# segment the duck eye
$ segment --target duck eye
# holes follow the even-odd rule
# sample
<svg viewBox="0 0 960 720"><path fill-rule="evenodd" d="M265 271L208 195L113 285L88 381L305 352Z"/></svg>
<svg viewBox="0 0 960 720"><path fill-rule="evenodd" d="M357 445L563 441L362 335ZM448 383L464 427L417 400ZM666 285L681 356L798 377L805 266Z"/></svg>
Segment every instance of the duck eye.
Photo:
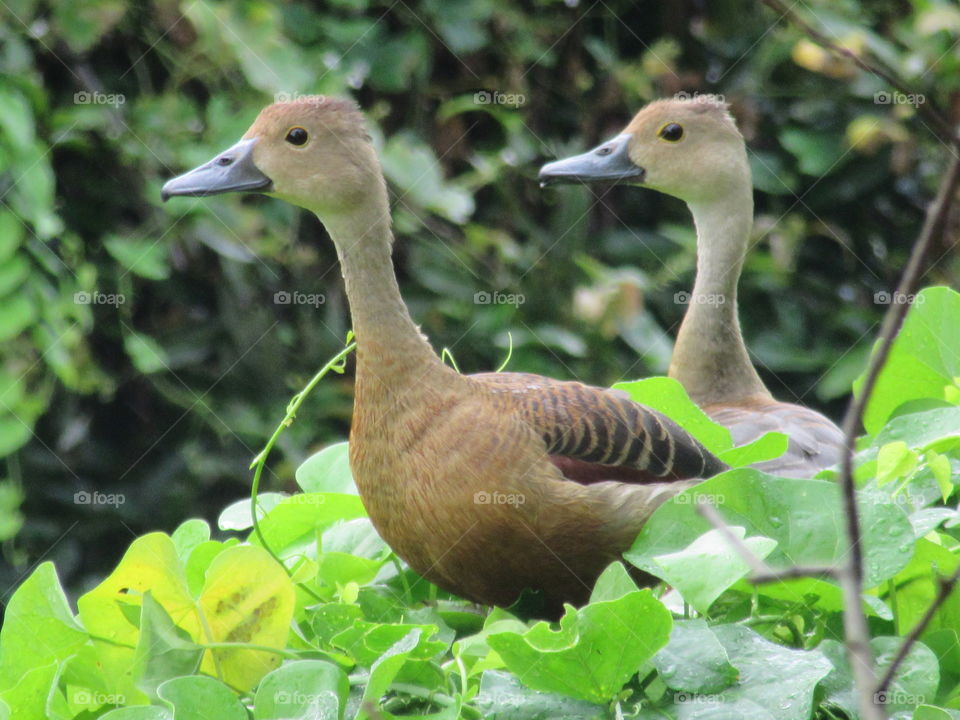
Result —
<svg viewBox="0 0 960 720"><path fill-rule="evenodd" d="M668 123L660 129L658 136L665 140L671 142L678 142L682 137L684 132L682 126L676 123Z"/></svg>
<svg viewBox="0 0 960 720"><path fill-rule="evenodd" d="M308 141L308 133L303 127L292 127L287 134L285 140L295 146L302 146Z"/></svg>

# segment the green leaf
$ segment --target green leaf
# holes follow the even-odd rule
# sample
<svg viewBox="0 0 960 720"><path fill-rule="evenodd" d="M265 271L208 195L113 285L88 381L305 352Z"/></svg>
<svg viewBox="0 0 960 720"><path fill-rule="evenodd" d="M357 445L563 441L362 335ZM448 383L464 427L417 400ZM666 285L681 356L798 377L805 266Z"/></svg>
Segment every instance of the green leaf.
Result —
<svg viewBox="0 0 960 720"><path fill-rule="evenodd" d="M112 257L127 270L146 279L158 281L167 279L170 275L170 270L168 262L168 245L155 238L139 238L112 236L103 240L105 247Z"/></svg>
<svg viewBox="0 0 960 720"><path fill-rule="evenodd" d="M941 492L941 496L944 504L953 492L955 486L952 481L952 469L950 461L948 457L940 454L931 449L926 455L926 462L936 481Z"/></svg>
<svg viewBox="0 0 960 720"><path fill-rule="evenodd" d="M31 146L35 140L35 119L29 103L22 93L2 85L0 89L0 128L6 141L14 147L24 147ZM4 224L0 229L5 230L9 229L9 224Z"/></svg>
<svg viewBox="0 0 960 720"><path fill-rule="evenodd" d="M350 688L349 680L343 670L330 662L314 660L302 660L288 663L266 675L260 683L256 694L253 713L255 720L277 720L322 718L342 720Z"/></svg>
<svg viewBox="0 0 960 720"><path fill-rule="evenodd" d="M905 635L920 621L938 593L938 579L952 574L960 563L960 557L946 548L925 538L916 542L914 555L909 564L894 577L893 582L897 590L891 598L897 620L896 631ZM952 630L960 629L960 588L955 588L934 615L925 632L925 636L941 629Z"/></svg>
<svg viewBox="0 0 960 720"><path fill-rule="evenodd" d="M820 178L841 165L840 161L848 154L843 145L843 137L816 129L794 128L786 128L780 132L779 139L781 143L796 159L801 173Z"/></svg>
<svg viewBox="0 0 960 720"><path fill-rule="evenodd" d="M287 646L295 599L293 584L285 570L261 547L241 545L226 549L214 558L206 574L205 583L199 599L199 606L203 617L204 637L216 642L246 643L281 650ZM231 686L245 691L255 687L262 677L281 664L281 655L269 651L241 648L209 650L204 658L201 671L220 677Z"/></svg>
<svg viewBox="0 0 960 720"><path fill-rule="evenodd" d="M420 643L422 630L418 628L414 628L385 651L379 657L372 665L370 675L363 693L360 709L355 720L365 720L371 717L366 708L370 705L376 706L405 663L410 654Z"/></svg>
<svg viewBox="0 0 960 720"><path fill-rule="evenodd" d="M252 528L253 522L250 507L251 502L249 498L244 498L228 505L219 515L217 523L220 530L231 531L238 531ZM267 513L290 496L283 493L273 492L265 492L257 495L258 520L262 520Z"/></svg>
<svg viewBox="0 0 960 720"><path fill-rule="evenodd" d="M134 674L138 687L154 700L157 696L157 688L165 681L175 677L196 673L205 650L191 640L189 634L176 626L161 605L154 600L151 591L144 594L141 610L139 639L133 660Z"/></svg>
<svg viewBox="0 0 960 720"><path fill-rule="evenodd" d="M466 222L475 209L472 195L445 180L441 168L431 148L411 135L399 134L390 138L386 143L381 154L381 159L386 177L400 189L404 202L415 205L436 213L458 224Z"/></svg>
<svg viewBox="0 0 960 720"><path fill-rule="evenodd" d="M714 601L738 580L746 576L750 570L749 566L719 530L711 529L695 540L685 549L672 553L655 556L654 561L660 569L657 575L679 591L686 602L705 615ZM777 541L764 537L752 537L744 539L746 530L742 527L731 526L727 529L740 539L758 557L762 559L768 556L777 545Z"/></svg>
<svg viewBox="0 0 960 720"><path fill-rule="evenodd" d="M787 451L789 444L789 437L783 433L770 431L750 442L740 446L733 447L728 450L717 453L718 458L731 467L742 467L767 460L771 460L780 457Z"/></svg>
<svg viewBox="0 0 960 720"><path fill-rule="evenodd" d="M57 686L62 664L55 662L50 664L32 668L19 677L13 685L0 691L0 702L15 712L10 716L12 720L49 720L48 704L52 695L57 692Z"/></svg>
<svg viewBox="0 0 960 720"><path fill-rule="evenodd" d="M637 381L616 383L612 389L626 391L632 400L665 414L689 432L707 448L732 468L776 458L787 451L788 438L781 433L770 432L745 445L734 448L729 430L711 419L690 399L682 385L674 379L666 377L654 377Z"/></svg>
<svg viewBox="0 0 960 720"><path fill-rule="evenodd" d="M163 683L158 689L158 695L173 711L176 720L247 720L248 715L232 690L225 684L211 677L199 675L175 678Z"/></svg>
<svg viewBox="0 0 960 720"><path fill-rule="evenodd" d="M12 688L30 671L39 668L52 667L68 658L88 641L88 634L74 619L52 563L44 561L14 592L5 609L4 623L0 632L0 689Z"/></svg>
<svg viewBox="0 0 960 720"><path fill-rule="evenodd" d="M928 398L943 400L948 389L957 386L955 378L960 377L960 327L956 321L960 314L960 294L947 287L930 287L917 294L890 352L889 357L879 376L863 416L864 426L871 435L876 435L895 411L907 401ZM862 375L854 386L857 393L864 380Z"/></svg>
<svg viewBox="0 0 960 720"><path fill-rule="evenodd" d="M485 718L496 718L496 720L606 720L609 716L603 706L574 699L559 694L542 692L524 687L514 675L503 672L489 670L484 672L481 678L479 691L473 702Z"/></svg>
<svg viewBox="0 0 960 720"><path fill-rule="evenodd" d="M405 651L415 659L428 659L447 649L449 643L431 640L438 633L438 627L433 625L393 624L380 624L357 619L352 626L334 636L330 641L332 645L344 649L361 665L371 667L391 648L414 631L418 632L418 642Z"/></svg>
<svg viewBox="0 0 960 720"><path fill-rule="evenodd" d="M62 37L74 53L84 53L109 33L114 26L120 21L128 6L121 0L99 0L91 3L68 3L54 7L54 21L58 37Z"/></svg>
<svg viewBox="0 0 960 720"><path fill-rule="evenodd" d="M911 720L954 720L960 716L960 711L953 710L953 711L929 705L919 705L913 713Z"/></svg>
<svg viewBox="0 0 960 720"><path fill-rule="evenodd" d="M918 454L909 449L903 441L895 441L882 446L879 450L877 460L877 484L881 486L891 481L909 476L916 470L919 462Z"/></svg>
<svg viewBox="0 0 960 720"><path fill-rule="evenodd" d="M910 448L920 450L934 449L943 452L960 446L960 407L942 407L912 413L891 419L875 437L872 446L878 448L893 442L903 442Z"/></svg>
<svg viewBox="0 0 960 720"><path fill-rule="evenodd" d="M7 295L21 287L30 274L31 269L30 262L21 254L17 254L0 265L0 297Z"/></svg>
<svg viewBox="0 0 960 720"><path fill-rule="evenodd" d="M184 561L196 547L210 539L210 528L206 521L198 518L194 518L182 522L170 536L176 548L179 557Z"/></svg>
<svg viewBox="0 0 960 720"><path fill-rule="evenodd" d="M154 339L141 333L129 332L124 334L123 343L125 351L130 358L135 368L144 374L151 374L169 369L170 360L164 348Z"/></svg>
<svg viewBox="0 0 960 720"><path fill-rule="evenodd" d="M133 706L131 707L119 708L112 710L101 716L101 720L174 720L170 711L163 707L153 706Z"/></svg>
<svg viewBox="0 0 960 720"><path fill-rule="evenodd" d="M36 318L36 307L29 297L23 294L16 294L0 299L0 342L8 341L16 336L29 327Z"/></svg>
<svg viewBox="0 0 960 720"><path fill-rule="evenodd" d="M709 450L715 454L732 448L732 440L729 430L712 420L691 400L682 385L674 379L665 377L653 377L636 381L615 383L612 389L626 391L632 400L665 414L689 432Z"/></svg>
<svg viewBox="0 0 960 720"><path fill-rule="evenodd" d="M285 556L303 552L316 544L316 533L336 522L366 516L366 511L358 496L335 493L305 493L286 498L266 514L260 522L260 528L267 542L273 550ZM252 543L259 544L259 538L253 533L248 540Z"/></svg>
<svg viewBox="0 0 960 720"><path fill-rule="evenodd" d="M940 676L940 669L937 656L922 643L918 641L912 648L897 672L887 692L875 697L875 702L882 703L887 713L910 710L935 698ZM846 651L842 644L828 639L820 643L835 668L824 682L828 701L855 717L857 704L852 677ZM875 637L870 640L870 646L876 662L878 678L888 668L903 641L901 637Z"/></svg>
<svg viewBox="0 0 960 720"><path fill-rule="evenodd" d="M487 642L501 657L506 665L524 684L532 689L558 693L597 704L610 702L645 661L668 642L672 621L669 611L646 589L633 591L617 599L592 602L578 611L569 605L560 621L560 629L555 631L545 622L538 623L524 633L510 631L490 635Z"/></svg>
<svg viewBox="0 0 960 720"><path fill-rule="evenodd" d="M184 13L200 36L202 46L212 56L226 60L223 54L237 62L250 85L270 95L281 93L292 99L296 94L307 91L316 75L311 69L313 64L303 57L296 43L279 41L283 36L283 19L280 7L261 2L245 4L229 5L197 0L184 7Z"/></svg>
<svg viewBox="0 0 960 720"><path fill-rule="evenodd" d="M630 576L625 566L619 561L610 564L599 576L591 593L590 602L601 602L617 600L630 593L635 592L638 588L635 582Z"/></svg>
<svg viewBox="0 0 960 720"><path fill-rule="evenodd" d="M133 664L140 629L127 618L140 618L144 594L149 591L155 601L161 605L174 623L195 638L200 636L200 622L176 549L170 537L162 533L150 533L134 540L113 572L95 588L78 599L79 615L90 634L103 640L94 640L98 664L106 693L122 695L128 703L147 702L147 696L136 687Z"/></svg>
<svg viewBox="0 0 960 720"><path fill-rule="evenodd" d="M329 446L311 456L296 469L296 481L304 492L332 492L358 495L349 464L349 442L341 442Z"/></svg>
<svg viewBox="0 0 960 720"><path fill-rule="evenodd" d="M713 633L728 655L731 664L739 672L738 681L720 692L710 693L678 691L673 697L674 706L670 715L685 718L774 718L778 720L809 720L813 711L816 686L832 669L831 662L818 651L793 650L772 643L748 628L738 625L720 625L712 628Z"/></svg>
<svg viewBox="0 0 960 720"><path fill-rule="evenodd" d="M713 504L727 525L745 528L747 536L771 538L778 543L766 560L773 568L782 568L801 564L822 565L835 563L845 557L844 521L839 490L836 484L820 480L779 478L743 467L720 474L676 496L655 511L624 558L639 568L657 576L662 571L655 557L681 551L713 527L696 510L696 504L706 502ZM864 531L866 588L875 587L905 567L912 553L912 528L903 509L884 499L862 493L859 497ZM756 591L768 596L806 602L805 595L814 594L825 608L840 610L840 589L831 582L812 579L799 579L760 586Z"/></svg>
<svg viewBox="0 0 960 720"><path fill-rule="evenodd" d="M739 671L730 663L728 654L704 620L675 620L668 644L654 656L653 663L665 685L674 690L707 694L719 692L737 680Z"/></svg>

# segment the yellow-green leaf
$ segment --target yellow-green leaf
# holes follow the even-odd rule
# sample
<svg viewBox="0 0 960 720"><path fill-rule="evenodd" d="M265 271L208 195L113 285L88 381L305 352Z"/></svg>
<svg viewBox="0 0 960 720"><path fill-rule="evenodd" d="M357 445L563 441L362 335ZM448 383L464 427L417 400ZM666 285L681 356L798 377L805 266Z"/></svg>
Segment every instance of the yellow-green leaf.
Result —
<svg viewBox="0 0 960 720"><path fill-rule="evenodd" d="M293 585L283 568L263 549L255 546L238 546L222 551L209 566L199 602L203 616L204 638L201 642L252 644L282 649L286 647L293 613L295 596ZM230 686L243 691L251 690L262 677L280 665L281 656L267 651L242 648L208 650L200 667L202 671L219 677Z"/></svg>

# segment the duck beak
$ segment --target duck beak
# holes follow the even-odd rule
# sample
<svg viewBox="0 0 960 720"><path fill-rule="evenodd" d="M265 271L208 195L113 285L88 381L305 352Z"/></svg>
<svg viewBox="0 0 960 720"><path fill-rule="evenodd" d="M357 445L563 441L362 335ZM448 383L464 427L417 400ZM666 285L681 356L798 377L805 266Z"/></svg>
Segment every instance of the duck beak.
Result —
<svg viewBox="0 0 960 720"><path fill-rule="evenodd" d="M633 135L624 133L585 153L549 163L543 166L539 173L540 186L545 187L549 185L561 184L601 182L630 182L639 183L643 181L645 170L633 163L629 156L629 143Z"/></svg>
<svg viewBox="0 0 960 720"><path fill-rule="evenodd" d="M265 191L272 185L272 181L257 168L253 160L253 150L258 138L248 138L239 142L210 161L184 174L167 181L160 192L163 202L173 196L205 196L231 192Z"/></svg>

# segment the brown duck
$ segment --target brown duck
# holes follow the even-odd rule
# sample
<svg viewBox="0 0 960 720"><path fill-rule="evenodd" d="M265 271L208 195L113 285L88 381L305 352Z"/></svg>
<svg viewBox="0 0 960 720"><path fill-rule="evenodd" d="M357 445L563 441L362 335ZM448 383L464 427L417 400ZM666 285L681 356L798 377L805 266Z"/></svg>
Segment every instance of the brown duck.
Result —
<svg viewBox="0 0 960 720"><path fill-rule="evenodd" d="M354 415L350 438L350 464L368 514L380 534L415 571L443 588L480 603L508 605L526 588L543 591L547 612L556 612L562 602L582 603L601 570L629 547L653 509L692 483L681 480L711 476L724 465L670 419L608 390L526 374L506 373L463 376L443 364L412 320L400 294L391 259L391 219L385 182L362 116L352 102L318 97L266 107L240 141L210 162L164 184L163 196L198 196L229 192L261 192L310 210L320 218L334 242L340 260L358 345Z"/></svg>
<svg viewBox="0 0 960 720"><path fill-rule="evenodd" d="M736 445L751 441L769 431L783 432L790 438L788 451L779 458L756 465L760 469L785 476L808 477L839 462L845 439L837 426L825 416L801 405L776 401L758 375L748 355L738 319L737 286L749 240L753 219L752 179L743 138L724 103L706 95L688 99L658 100L641 109L620 135L586 153L547 164L540 171L541 184L619 182L650 188L686 201L697 229L698 255L697 274L672 357L669 374L683 384L691 398L716 421L728 427Z"/></svg>

